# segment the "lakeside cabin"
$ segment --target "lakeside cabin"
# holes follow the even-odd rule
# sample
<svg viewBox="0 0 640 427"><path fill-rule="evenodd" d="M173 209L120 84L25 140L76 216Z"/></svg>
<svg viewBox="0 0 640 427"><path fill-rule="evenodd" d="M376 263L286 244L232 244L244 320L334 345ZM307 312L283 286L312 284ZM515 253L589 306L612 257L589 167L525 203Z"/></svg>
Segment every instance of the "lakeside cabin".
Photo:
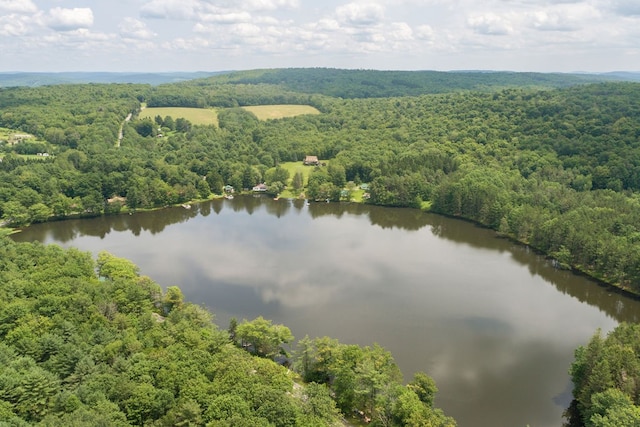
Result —
<svg viewBox="0 0 640 427"><path fill-rule="evenodd" d="M255 192L265 192L267 191L267 187L266 184L262 183L258 184L259 185L254 186L252 190Z"/></svg>
<svg viewBox="0 0 640 427"><path fill-rule="evenodd" d="M319 161L317 156L306 156L303 162L304 165L307 166L317 166L319 165Z"/></svg>

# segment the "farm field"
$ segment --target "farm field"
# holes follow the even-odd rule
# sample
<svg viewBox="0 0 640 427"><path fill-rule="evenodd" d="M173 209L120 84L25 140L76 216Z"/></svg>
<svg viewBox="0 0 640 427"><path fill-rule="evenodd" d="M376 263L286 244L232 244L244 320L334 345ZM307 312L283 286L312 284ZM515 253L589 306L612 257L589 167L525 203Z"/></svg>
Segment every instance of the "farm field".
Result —
<svg viewBox="0 0 640 427"><path fill-rule="evenodd" d="M142 110L139 115L140 119L149 118L153 119L159 115L163 118L170 116L174 119L183 118L195 125L213 125L218 126L218 120L216 111L212 109L176 107L150 107Z"/></svg>
<svg viewBox="0 0 640 427"><path fill-rule="evenodd" d="M288 117L292 117L300 115L313 114L320 114L320 111L313 107L308 105L287 105L283 104L281 105L273 105L251 106L241 107L244 109L254 114L259 120L278 119Z"/></svg>

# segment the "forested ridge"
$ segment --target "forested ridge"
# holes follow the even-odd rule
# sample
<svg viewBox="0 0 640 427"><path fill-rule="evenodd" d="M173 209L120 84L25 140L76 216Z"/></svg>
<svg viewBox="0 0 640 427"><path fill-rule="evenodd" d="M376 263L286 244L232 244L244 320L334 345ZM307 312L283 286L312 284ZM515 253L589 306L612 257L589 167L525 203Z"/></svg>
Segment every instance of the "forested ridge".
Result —
<svg viewBox="0 0 640 427"><path fill-rule="evenodd" d="M287 69L271 69L225 73L221 75L185 83L187 84L216 83L276 85L283 90L345 98L379 98L395 96L411 96L466 91L493 91L510 87L535 87L558 88L581 84L607 81L612 80L612 76L603 75L488 71L452 71L448 72L434 71L391 71L349 70L322 68L291 68Z"/></svg>

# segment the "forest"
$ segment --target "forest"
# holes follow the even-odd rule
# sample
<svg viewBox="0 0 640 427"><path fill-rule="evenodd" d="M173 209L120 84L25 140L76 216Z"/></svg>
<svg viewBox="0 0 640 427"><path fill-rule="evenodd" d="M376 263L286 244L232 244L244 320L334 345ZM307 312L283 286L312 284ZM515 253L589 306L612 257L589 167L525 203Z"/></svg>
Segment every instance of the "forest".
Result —
<svg viewBox="0 0 640 427"><path fill-rule="evenodd" d="M632 294L640 294L640 84L593 77L518 73L460 73L355 71L320 69L288 69L230 73L185 82L155 86L136 84L87 84L0 88L0 217L6 226L16 227L71 216L100 215L167 206L220 195L225 185L247 190L262 182L273 189L295 188L312 200L345 200L344 191L366 183L369 204L425 209L473 221L552 257L559 268L572 268ZM333 386L336 407L343 412L355 408L396 423L398 414L382 414L376 408L377 391L366 402L362 395L340 397L337 367L298 361L298 372L307 381ZM217 111L219 126L194 125L180 117L137 118L143 106L212 108ZM322 114L261 121L241 106L278 104L311 105ZM286 162L301 162L308 155L316 156L328 165L313 168L306 183L280 168ZM334 343L330 354L349 354L369 365L383 356L376 347L359 350ZM236 332L231 341L248 346L258 356L274 355L252 341L240 339ZM303 345L316 356L325 352L325 342L309 340ZM142 422L120 401L115 402L127 422ZM587 397L577 397L580 411L591 411ZM395 399L417 399L404 390L391 393ZM417 391L418 399L431 415L430 400ZM204 415L211 404L193 398ZM11 132L29 135L20 139L2 138ZM393 384L400 384L391 369L386 374ZM169 412L153 412L154 423ZM36 356L7 349L42 363ZM26 414L13 407L17 418ZM180 400L174 386L174 404Z"/></svg>
<svg viewBox="0 0 640 427"><path fill-rule="evenodd" d="M227 331L218 328L211 313L201 306L184 301L180 288L172 285L164 291L148 277L139 275L137 267L129 261L102 251L94 261L90 253L33 243L15 243L5 237L0 239L0 295L3 301L0 313L0 424L11 426L130 426L340 426L345 415L360 421L367 417L372 425L454 426L455 422L432 405L437 389L432 379L420 372L406 386L390 353L379 346L363 347L342 344L329 338L303 339L291 355L288 345L294 338L288 328L261 318L232 323ZM273 361L273 355L285 355L293 363L292 370Z"/></svg>

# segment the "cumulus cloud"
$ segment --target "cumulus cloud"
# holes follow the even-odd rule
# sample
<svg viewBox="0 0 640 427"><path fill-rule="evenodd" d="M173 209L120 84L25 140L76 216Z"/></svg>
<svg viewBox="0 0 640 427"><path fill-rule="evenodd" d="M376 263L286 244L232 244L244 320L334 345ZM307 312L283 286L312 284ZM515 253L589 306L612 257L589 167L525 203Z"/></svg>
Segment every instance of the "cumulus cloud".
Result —
<svg viewBox="0 0 640 427"><path fill-rule="evenodd" d="M432 40L434 37L435 33L432 27L428 25L421 25L416 28L415 33L415 34L418 39L425 40Z"/></svg>
<svg viewBox="0 0 640 427"><path fill-rule="evenodd" d="M190 19L196 16L196 10L198 10L199 2L196 0L153 0L143 5L140 11L141 16L146 18L169 19Z"/></svg>
<svg viewBox="0 0 640 427"><path fill-rule="evenodd" d="M381 5L373 3L350 3L336 8L336 15L339 21L346 24L356 26L368 26L377 24L383 20L384 16L384 9Z"/></svg>
<svg viewBox="0 0 640 427"><path fill-rule="evenodd" d="M30 32L30 17L20 15L10 14L12 15L0 16L0 36L8 37L11 36L22 36Z"/></svg>
<svg viewBox="0 0 640 427"><path fill-rule="evenodd" d="M581 3L564 5L532 11L527 14L525 19L527 20L530 27L543 31L575 31L587 26L589 22L599 18L601 14L598 10L587 4Z"/></svg>
<svg viewBox="0 0 640 427"><path fill-rule="evenodd" d="M487 13L469 17L467 23L476 33L487 35L507 35L513 33L513 27L510 21L504 17L493 13Z"/></svg>
<svg viewBox="0 0 640 427"><path fill-rule="evenodd" d="M125 38L134 39L146 40L154 38L157 35L147 27L145 23L139 20L129 17L125 17L123 21L119 26L120 35Z"/></svg>
<svg viewBox="0 0 640 427"><path fill-rule="evenodd" d="M220 0L216 1L200 0L151 0L142 6L140 12L142 17L149 18L205 21L217 16L222 19L236 15L243 16L248 16L247 12L256 11L271 11L284 8L296 8L298 5L298 0L252 0L236 1Z"/></svg>
<svg viewBox="0 0 640 427"><path fill-rule="evenodd" d="M38 9L34 3L30 0L0 0L0 11L4 12L25 14L37 12Z"/></svg>
<svg viewBox="0 0 640 427"><path fill-rule="evenodd" d="M407 24L403 22L398 23L393 23L390 27L388 32L386 32L389 38L389 39L397 41L409 41L414 39L413 32L412 28Z"/></svg>
<svg viewBox="0 0 640 427"><path fill-rule="evenodd" d="M47 25L51 28L58 31L69 31L84 28L90 28L93 24L93 11L89 8L75 8L69 9L57 7L58 8L51 9L47 18Z"/></svg>
<svg viewBox="0 0 640 427"><path fill-rule="evenodd" d="M577 29L576 25L569 20L564 16L562 14L545 11L537 11L530 14L531 24L533 28L545 31L569 31Z"/></svg>
<svg viewBox="0 0 640 427"><path fill-rule="evenodd" d="M255 10L274 10L282 8L295 8L299 6L299 0L246 0L237 3L242 9Z"/></svg>
<svg viewBox="0 0 640 427"><path fill-rule="evenodd" d="M219 24L229 24L244 23L248 22L252 20L252 16L247 12L228 12L230 13L209 14L202 16L202 21L214 23Z"/></svg>

